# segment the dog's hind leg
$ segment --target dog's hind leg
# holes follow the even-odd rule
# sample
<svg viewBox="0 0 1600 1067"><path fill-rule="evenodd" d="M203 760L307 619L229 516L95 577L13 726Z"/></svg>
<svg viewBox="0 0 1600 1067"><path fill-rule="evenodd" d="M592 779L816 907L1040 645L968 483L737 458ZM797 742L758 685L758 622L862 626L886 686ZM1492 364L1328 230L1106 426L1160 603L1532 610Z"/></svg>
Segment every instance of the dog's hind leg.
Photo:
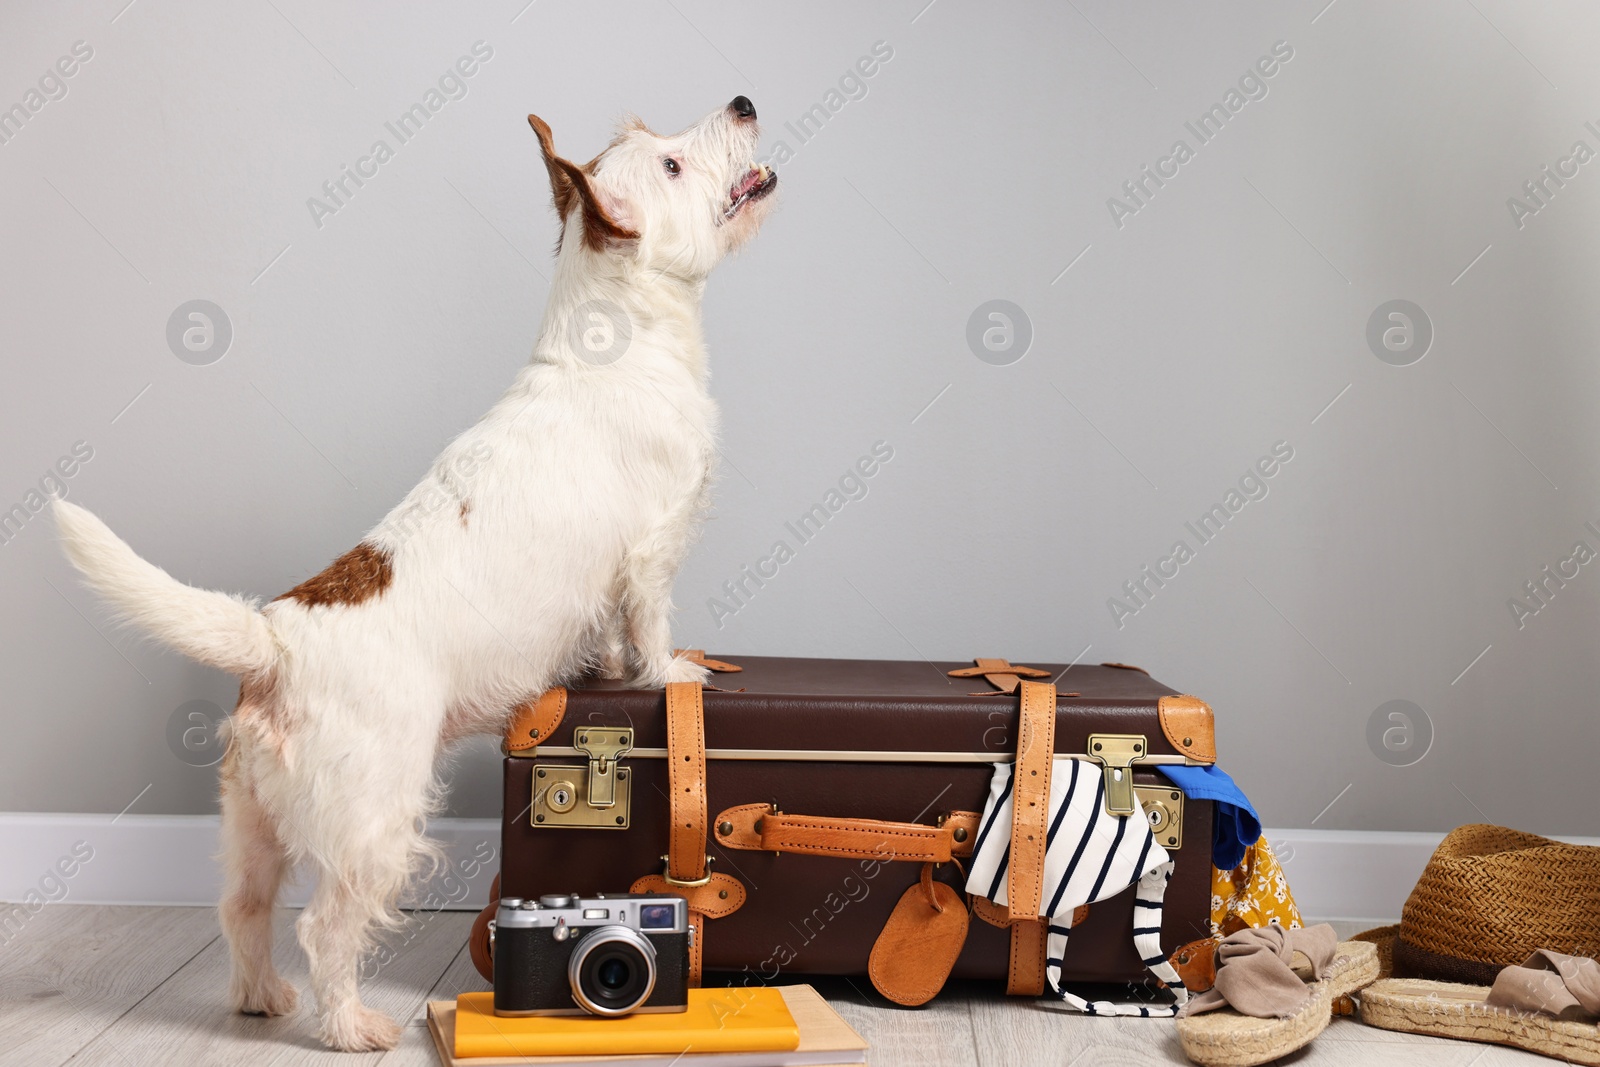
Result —
<svg viewBox="0 0 1600 1067"><path fill-rule="evenodd" d="M373 894L352 886L339 872L322 868L316 891L297 923L297 936L308 958L312 988L316 997L321 1039L331 1047L344 1051L392 1050L401 1035L401 1026L385 1013L362 1005L357 987L362 953L368 946L376 919Z"/></svg>
<svg viewBox="0 0 1600 1067"><path fill-rule="evenodd" d="M268 1016L290 1014L298 1000L293 986L279 975L272 960L272 920L277 894L289 863L270 814L264 810L247 775L237 739L224 758L221 774L222 856L225 872L225 888L219 911L220 921L231 950L230 1001L241 1012Z"/></svg>

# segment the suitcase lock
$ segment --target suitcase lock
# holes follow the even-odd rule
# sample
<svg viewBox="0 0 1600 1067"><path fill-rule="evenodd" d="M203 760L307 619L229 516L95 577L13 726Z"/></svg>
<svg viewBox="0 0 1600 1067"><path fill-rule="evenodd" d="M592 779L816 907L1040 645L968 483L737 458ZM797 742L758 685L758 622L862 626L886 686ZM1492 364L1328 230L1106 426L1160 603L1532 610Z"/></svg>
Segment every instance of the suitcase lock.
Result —
<svg viewBox="0 0 1600 1067"><path fill-rule="evenodd" d="M1140 810L1134 791L1132 765L1145 757L1147 748L1146 739L1143 735L1091 734L1088 738L1089 757L1103 766L1105 803L1108 814L1119 816L1132 815Z"/></svg>
<svg viewBox="0 0 1600 1067"><path fill-rule="evenodd" d="M1174 850L1182 847L1183 827L1184 795L1180 790L1167 786L1148 786L1140 785L1134 787L1138 800L1158 844L1167 849Z"/></svg>
<svg viewBox="0 0 1600 1067"><path fill-rule="evenodd" d="M578 727L574 732L574 747L589 758L585 766L536 763L532 820L535 826L557 828L626 829L630 821L630 795L628 771L620 767L621 760L633 747L633 729L627 728Z"/></svg>

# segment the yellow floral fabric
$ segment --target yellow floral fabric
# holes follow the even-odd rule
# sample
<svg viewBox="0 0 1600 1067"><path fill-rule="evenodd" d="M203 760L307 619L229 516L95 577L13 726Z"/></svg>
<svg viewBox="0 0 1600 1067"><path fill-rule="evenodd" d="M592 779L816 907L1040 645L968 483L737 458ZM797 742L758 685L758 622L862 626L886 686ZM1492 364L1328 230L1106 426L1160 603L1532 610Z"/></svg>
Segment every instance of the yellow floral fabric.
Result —
<svg viewBox="0 0 1600 1067"><path fill-rule="evenodd" d="M1285 875L1267 839L1263 835L1247 851L1239 866L1230 871L1213 868L1211 907L1212 936L1223 937L1242 929L1265 927L1275 920L1287 929L1302 927L1302 918L1290 891Z"/></svg>

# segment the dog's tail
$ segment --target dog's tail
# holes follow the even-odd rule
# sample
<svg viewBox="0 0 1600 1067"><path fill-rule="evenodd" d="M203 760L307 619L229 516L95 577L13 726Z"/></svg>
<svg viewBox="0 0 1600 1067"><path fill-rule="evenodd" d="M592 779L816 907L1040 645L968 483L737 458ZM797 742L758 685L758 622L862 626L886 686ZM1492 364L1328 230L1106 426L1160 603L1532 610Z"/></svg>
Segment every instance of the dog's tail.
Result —
<svg viewBox="0 0 1600 1067"><path fill-rule="evenodd" d="M273 666L280 654L280 646L256 603L242 597L187 586L140 557L90 511L56 497L52 505L67 556L94 589L109 602L121 620L132 624L194 659L238 675L256 674Z"/></svg>

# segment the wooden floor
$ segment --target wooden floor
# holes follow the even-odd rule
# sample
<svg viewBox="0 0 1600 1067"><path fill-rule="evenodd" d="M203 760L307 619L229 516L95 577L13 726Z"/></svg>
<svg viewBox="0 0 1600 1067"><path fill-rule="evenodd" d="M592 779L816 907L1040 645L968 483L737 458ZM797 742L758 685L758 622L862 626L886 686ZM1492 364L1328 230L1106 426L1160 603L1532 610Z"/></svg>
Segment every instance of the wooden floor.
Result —
<svg viewBox="0 0 1600 1067"><path fill-rule="evenodd" d="M61 905L46 906L12 941L0 946L0 1063L8 1067L192 1065L369 1065L427 1067L437 1062L421 1016L424 1002L486 987L463 949L472 915L458 912L418 913L387 964L365 985L367 1002L409 1022L400 1047L386 1054L353 1055L327 1052L311 1036L311 1018L303 1004L297 1016L270 1020L232 1014L226 1005L227 952L212 909ZM1065 1014L1041 1002L1010 1001L988 986L954 985L922 1011L891 1008L861 980L833 979L815 983L872 1046L870 1063L966 1067L1184 1064L1170 1020L1093 1019ZM1282 1062L1303 1065L1405 1064L1420 1067L1491 1067L1552 1061L1497 1047L1391 1033L1338 1019L1307 1050ZM291 913L279 915L277 959L304 994L305 964L293 937Z"/></svg>

